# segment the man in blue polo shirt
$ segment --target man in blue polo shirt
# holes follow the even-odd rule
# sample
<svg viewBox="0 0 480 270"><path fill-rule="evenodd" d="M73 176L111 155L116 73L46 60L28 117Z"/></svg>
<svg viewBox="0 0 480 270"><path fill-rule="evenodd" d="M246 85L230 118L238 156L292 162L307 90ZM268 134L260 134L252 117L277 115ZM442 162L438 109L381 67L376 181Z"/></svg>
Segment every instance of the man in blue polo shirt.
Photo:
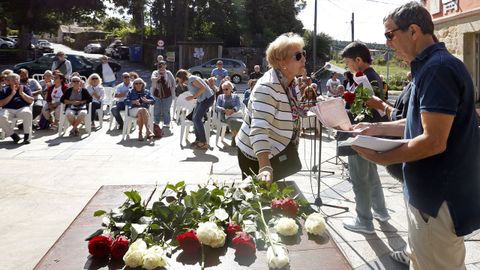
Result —
<svg viewBox="0 0 480 270"><path fill-rule="evenodd" d="M7 80L8 86L0 90L0 127L5 131L5 135L11 137L17 144L20 140L19 135L15 133L8 120L9 116L22 119L24 132L24 144L29 144L29 136L32 126L32 112L29 105L33 103L34 99L29 88L23 85L20 85L20 76L17 74L9 74Z"/></svg>
<svg viewBox="0 0 480 270"><path fill-rule="evenodd" d="M413 269L465 269L465 253L464 236L480 228L480 139L479 130L475 112L473 82L464 64L448 52L443 43L438 43L433 33L434 28L431 16L423 6L416 2L410 2L392 11L384 20L385 34L387 45L393 48L398 55L410 63L413 79L406 121L387 122L361 125L369 127L366 135L403 135L409 142L393 150L381 153L362 148L353 148L368 160L384 165L403 162L408 220L409 242L412 251L411 262Z"/></svg>
<svg viewBox="0 0 480 270"><path fill-rule="evenodd" d="M216 78L216 86L219 87L222 80L227 76L228 76L228 70L224 68L223 67L223 61L219 60L218 60L216 64L216 68L213 69L211 73L211 76Z"/></svg>

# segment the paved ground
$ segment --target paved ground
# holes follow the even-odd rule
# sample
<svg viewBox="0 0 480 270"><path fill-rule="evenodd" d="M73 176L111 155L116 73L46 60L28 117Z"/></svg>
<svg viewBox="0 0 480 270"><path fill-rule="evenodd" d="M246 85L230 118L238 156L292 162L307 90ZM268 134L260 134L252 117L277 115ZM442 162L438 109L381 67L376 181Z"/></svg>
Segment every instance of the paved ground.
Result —
<svg viewBox="0 0 480 270"><path fill-rule="evenodd" d="M101 185L148 184L184 180L188 183L203 183L210 179L233 181L240 179L240 171L237 166L235 149L229 146L230 140L226 138L227 146L222 143L205 152L180 147L179 128L175 124L170 135L153 143L137 142L135 131L130 139L122 142L120 131L107 131L104 122L104 128L81 138L57 138L55 131L36 131L31 145L14 146L9 138L0 142L0 160L3 169L1 173L0 208L2 243L0 247L0 269L31 269L67 227ZM407 269L388 258L389 250L402 248L406 242L406 219L400 184L387 175L383 168L379 167L389 211L393 220L384 224L375 223L376 235L368 236L347 231L341 225L343 219L353 215L354 198L351 186L342 173L342 165L336 165L333 158L333 163L323 163L321 169L334 171L333 175L322 174L321 186L323 202L350 207L350 213L328 207L320 208L329 216L328 220L329 230L351 264L356 269ZM309 200L315 200L317 186L316 175L307 170L315 164L312 137L303 137L300 147L300 156L306 170L290 178L295 181ZM477 234L467 241L467 257L468 269L480 269L479 238ZM321 155L322 161L332 158L335 152L335 143L324 132ZM193 133L188 138L193 140ZM213 133L211 146L215 137Z"/></svg>

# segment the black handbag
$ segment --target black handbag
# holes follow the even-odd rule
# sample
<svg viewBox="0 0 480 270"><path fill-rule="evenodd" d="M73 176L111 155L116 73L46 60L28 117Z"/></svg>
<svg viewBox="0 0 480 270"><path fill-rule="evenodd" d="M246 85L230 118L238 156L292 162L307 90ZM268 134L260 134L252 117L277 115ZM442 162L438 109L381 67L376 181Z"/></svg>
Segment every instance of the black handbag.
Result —
<svg viewBox="0 0 480 270"><path fill-rule="evenodd" d="M273 173L272 180L277 181L283 179L300 171L302 167L301 162L299 158L297 148L294 143L290 142L284 150L270 159L271 166L273 169Z"/></svg>

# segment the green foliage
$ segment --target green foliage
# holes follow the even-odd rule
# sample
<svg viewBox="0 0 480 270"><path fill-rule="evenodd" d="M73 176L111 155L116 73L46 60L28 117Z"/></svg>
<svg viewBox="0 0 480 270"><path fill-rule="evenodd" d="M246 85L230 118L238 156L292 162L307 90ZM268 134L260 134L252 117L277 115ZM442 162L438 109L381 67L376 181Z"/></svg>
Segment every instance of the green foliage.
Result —
<svg viewBox="0 0 480 270"><path fill-rule="evenodd" d="M355 117L356 115L356 120L362 120L366 115L371 116L372 116L372 114L371 109L368 108L363 104L372 97L372 90L367 88L363 87L363 84L360 84L355 90L355 98L351 106L350 111Z"/></svg>

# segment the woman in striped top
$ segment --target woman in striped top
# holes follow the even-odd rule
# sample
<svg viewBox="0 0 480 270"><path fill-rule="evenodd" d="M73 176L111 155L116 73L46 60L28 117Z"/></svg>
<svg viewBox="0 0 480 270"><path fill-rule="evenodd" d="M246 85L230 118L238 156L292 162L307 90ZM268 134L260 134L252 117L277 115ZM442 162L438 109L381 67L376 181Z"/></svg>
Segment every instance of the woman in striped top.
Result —
<svg viewBox="0 0 480 270"><path fill-rule="evenodd" d="M258 173L259 180L272 181L274 172L271 166L270 159L285 149L288 143L298 143L299 116L300 112L298 102L295 96L295 77L304 73L306 60L303 39L298 34L288 33L276 38L267 48L266 56L270 69L259 79L251 94L245 119L236 139L238 150L238 158L243 178L253 173Z"/></svg>

